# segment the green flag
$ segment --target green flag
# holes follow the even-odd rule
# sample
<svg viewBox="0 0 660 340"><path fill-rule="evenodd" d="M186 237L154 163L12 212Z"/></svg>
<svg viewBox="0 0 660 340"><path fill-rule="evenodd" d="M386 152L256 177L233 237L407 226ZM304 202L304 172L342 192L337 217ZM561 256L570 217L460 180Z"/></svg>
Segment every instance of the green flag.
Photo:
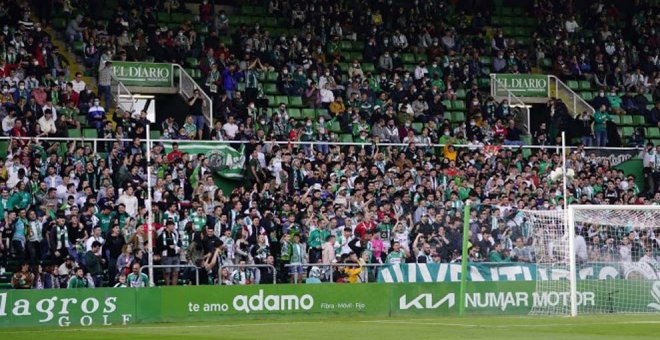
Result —
<svg viewBox="0 0 660 340"><path fill-rule="evenodd" d="M184 153L193 154L205 154L209 161L209 167L221 177L225 178L238 180L243 179L243 174L245 166L245 156L244 149L245 147L242 143L238 151L233 146L225 144L197 143L189 143L179 142L179 150ZM167 142L163 144L166 153L171 152L171 143ZM196 175L197 169L192 175Z"/></svg>

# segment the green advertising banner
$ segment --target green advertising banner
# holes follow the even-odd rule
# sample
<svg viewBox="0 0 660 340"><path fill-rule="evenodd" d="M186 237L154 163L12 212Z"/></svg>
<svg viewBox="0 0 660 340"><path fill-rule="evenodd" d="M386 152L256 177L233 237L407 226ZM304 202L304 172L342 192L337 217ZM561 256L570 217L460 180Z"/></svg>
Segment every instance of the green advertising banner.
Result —
<svg viewBox="0 0 660 340"><path fill-rule="evenodd" d="M0 327L18 327L51 326L67 327L72 326L103 326L127 324L137 322L136 303L136 289L47 289L45 290L9 290L0 292Z"/></svg>
<svg viewBox="0 0 660 340"><path fill-rule="evenodd" d="M508 96L507 90L511 91L515 96L522 97L537 97L548 98L549 84L548 75L522 74L495 74L493 81L495 92L495 96Z"/></svg>
<svg viewBox="0 0 660 340"><path fill-rule="evenodd" d="M376 317L428 315L445 316L459 314L460 282L443 283L275 285L237 286L191 286L144 288L111 288L59 290L13 290L0 293L0 327L54 326L58 327L128 325L138 323L211 321L252 318L281 318L293 319L314 316L361 316ZM525 315L532 313L568 313L570 298L567 281L539 285L532 281L502 281L498 282L469 282L464 297L466 315L492 314ZM638 279L624 280L582 280L578 282L577 297L579 313L628 312L660 312L660 281Z"/></svg>
<svg viewBox="0 0 660 340"><path fill-rule="evenodd" d="M309 315L344 315L357 314L386 316L389 311L389 300L383 297L389 296L390 287L386 285L372 284L374 285L269 285L247 286L199 287L187 287L185 293L179 288L166 287L162 288L163 294L161 309L161 321L202 320L216 320L221 317L276 316Z"/></svg>
<svg viewBox="0 0 660 340"><path fill-rule="evenodd" d="M172 87L174 74L172 64L160 63L132 62L116 61L112 61L112 64L115 77L127 87Z"/></svg>
<svg viewBox="0 0 660 340"><path fill-rule="evenodd" d="M467 281L484 282L510 281L565 280L569 278L569 270L556 265L539 267L532 263L468 263ZM414 263L387 266L380 269L377 282L394 283L445 282L460 282L461 276L461 265L443 263L437 264ZM633 276L653 280L660 279L660 265L638 262L630 263L596 263L578 266L578 279L585 280L593 279L602 280L627 278Z"/></svg>
<svg viewBox="0 0 660 340"><path fill-rule="evenodd" d="M570 303L568 284L555 286L545 285L539 291L535 282L470 282L467 286L465 298L465 310L467 315L490 314L526 315L535 312L543 314L562 311L568 315ZM638 280L586 280L578 282L577 289L578 313L601 313L605 312L620 313L660 312L660 281ZM431 284L420 284L392 285L391 315L458 315L459 283Z"/></svg>

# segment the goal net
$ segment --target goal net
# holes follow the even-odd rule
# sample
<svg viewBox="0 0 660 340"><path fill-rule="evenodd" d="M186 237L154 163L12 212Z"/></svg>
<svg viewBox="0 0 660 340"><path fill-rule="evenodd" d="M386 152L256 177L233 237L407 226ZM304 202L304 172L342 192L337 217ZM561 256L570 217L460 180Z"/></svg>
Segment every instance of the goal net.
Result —
<svg viewBox="0 0 660 340"><path fill-rule="evenodd" d="M568 211L522 211L524 226L530 230L526 241L531 249L537 266L536 286L531 314L554 315L569 315L601 313L660 313L660 216L660 206L604 206L577 205L569 207Z"/></svg>

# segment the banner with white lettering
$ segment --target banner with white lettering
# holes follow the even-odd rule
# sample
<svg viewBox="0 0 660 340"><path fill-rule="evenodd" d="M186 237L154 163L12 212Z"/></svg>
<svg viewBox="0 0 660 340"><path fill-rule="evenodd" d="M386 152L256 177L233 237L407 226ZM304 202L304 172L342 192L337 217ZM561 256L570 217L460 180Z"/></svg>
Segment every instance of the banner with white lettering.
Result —
<svg viewBox="0 0 660 340"><path fill-rule="evenodd" d="M549 266L526 263L470 263L468 267L467 280L473 282L520 281L553 280L566 280L570 277L568 267L557 264ZM441 282L461 282L461 264L450 264L446 263L434 264L418 264L412 263L387 266L380 269L378 277L378 282L395 283ZM634 277L655 280L660 278L660 266L637 262L638 263L596 263L579 266L578 271L578 279L588 280L626 279Z"/></svg>

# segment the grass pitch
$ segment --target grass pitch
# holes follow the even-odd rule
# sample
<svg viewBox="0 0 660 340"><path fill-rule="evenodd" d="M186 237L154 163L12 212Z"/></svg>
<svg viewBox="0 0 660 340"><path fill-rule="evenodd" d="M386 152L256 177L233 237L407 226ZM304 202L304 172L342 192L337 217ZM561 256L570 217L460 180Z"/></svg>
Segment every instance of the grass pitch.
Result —
<svg viewBox="0 0 660 340"><path fill-rule="evenodd" d="M329 318L321 319L311 317L288 322L286 319L236 320L200 323L174 323L84 328L42 328L8 329L0 330L3 339L148 339L238 339L242 340L251 339L265 340L270 339L330 339L334 340L353 339L451 339L504 339L508 340L521 339L529 340L556 339L566 340L573 339L660 339L660 315L592 315L573 318L528 316L520 317L496 316L417 318Z"/></svg>

